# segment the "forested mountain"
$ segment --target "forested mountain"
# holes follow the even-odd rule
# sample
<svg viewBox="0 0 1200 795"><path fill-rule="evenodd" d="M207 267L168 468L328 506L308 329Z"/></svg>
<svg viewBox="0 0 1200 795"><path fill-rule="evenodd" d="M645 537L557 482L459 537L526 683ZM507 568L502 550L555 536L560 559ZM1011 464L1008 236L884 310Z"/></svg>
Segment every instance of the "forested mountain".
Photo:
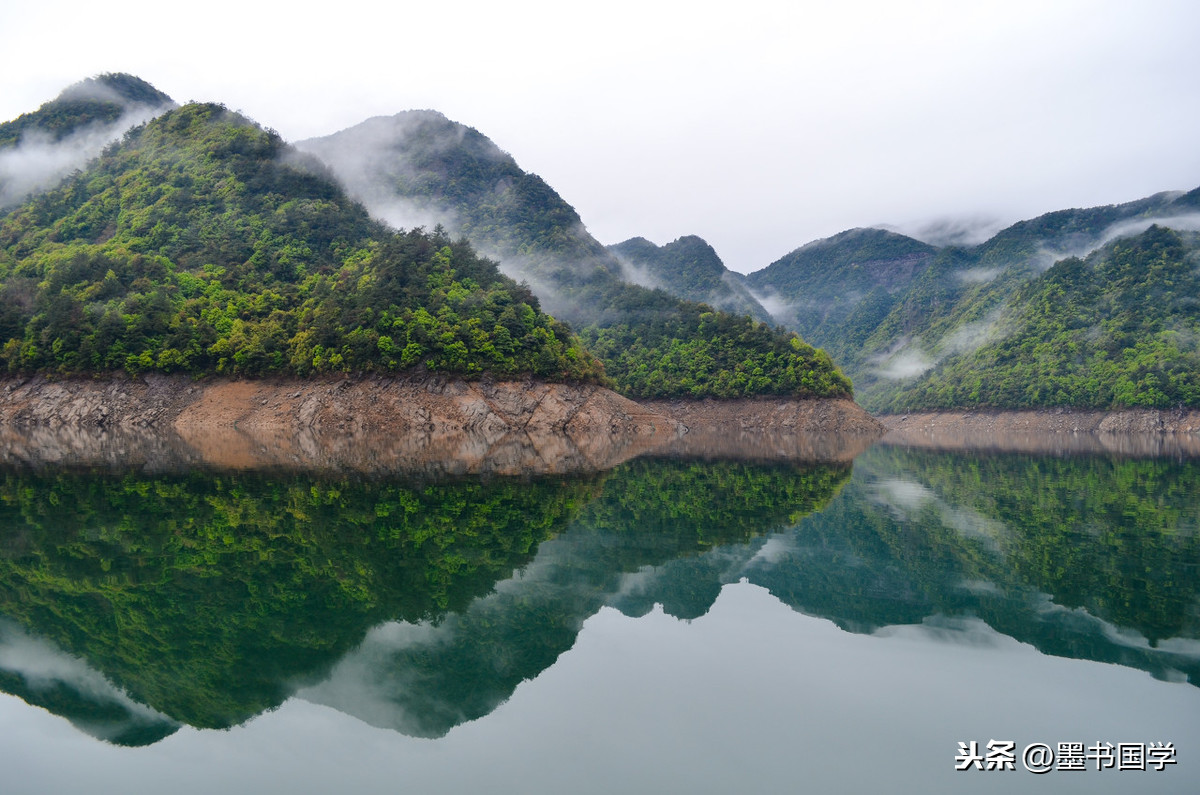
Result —
<svg viewBox="0 0 1200 795"><path fill-rule="evenodd" d="M1046 273L1023 284L1010 299L997 323L1001 328L994 340L946 360L907 388L894 393L883 408L986 406L1010 408L1073 406L1090 408L1200 406L1200 235L1155 226L1137 236L1118 239L1084 259L1071 257L1058 261Z"/></svg>
<svg viewBox="0 0 1200 795"><path fill-rule="evenodd" d="M774 319L745 286L740 275L728 270L711 245L698 236L685 236L660 247L645 238L637 237L608 247L622 265L624 278L628 281L663 290L690 301L707 304L735 315L749 315L759 322L773 323Z"/></svg>
<svg viewBox="0 0 1200 795"><path fill-rule="evenodd" d="M586 231L576 211L540 178L523 171L512 157L478 132L432 111L414 111L375 119L328 137L296 144L327 162L352 194L364 201L373 214L398 226L442 224L453 235L463 235L482 252L497 259L508 274L528 281L549 312L579 328L589 347L599 355L619 391L634 397L685 396L731 397L758 394L825 396L850 394L851 386L823 351L816 350L791 334L622 280L621 263Z"/></svg>
<svg viewBox="0 0 1200 795"><path fill-rule="evenodd" d="M1011 334L1029 290L1040 290L1048 277L1047 269L1063 258L1086 255L1114 239L1134 235L1155 223L1187 229L1197 228L1199 190L1184 194L1164 193L1125 204L1054 212L1010 226L978 246L936 248L884 230L854 230L804 247L746 279L755 290L788 303L775 317L828 351L855 382L860 402L873 411L976 405L1064 405L1087 406L1148 405L1146 394L1125 389L1105 394L1049 390L1031 382L1023 398L969 397L971 390L944 389L945 378L966 378L974 352ZM1122 309L1146 327L1156 327L1158 308L1131 302ZM1029 347L1008 353L1023 359L1023 368L1039 368ZM1096 305L1095 312L1109 311L1112 307ZM1171 400L1189 400L1184 391ZM1145 353L1133 357L1146 364Z"/></svg>
<svg viewBox="0 0 1200 795"><path fill-rule="evenodd" d="M937 249L919 241L884 229L852 229L829 238L812 242L794 251L765 268L746 277L746 283L770 305L776 321L796 330L815 344L828 349L836 361L851 360L865 338L890 310L894 302L929 265Z"/></svg>
<svg viewBox="0 0 1200 795"><path fill-rule="evenodd" d="M703 239L688 236L660 247L638 237L607 249L592 237L571 205L482 134L431 111L405 112L299 145L330 167L218 105L173 106L170 98L134 76L111 74L84 81L0 129L0 283L0 365L12 372L186 371L246 374L387 371L418 367L457 373L604 381L633 397L833 396L849 394L853 377L861 403L874 410L988 406L1200 406L1195 386L1195 238L1185 231L1200 229L1200 191L1165 193L1124 204L1054 212L1010 226L979 245L938 247L888 230L856 229L806 245L747 278L730 273ZM476 250L531 286L517 285ZM768 323L770 317L830 354ZM542 309L579 328L578 337Z"/></svg>
<svg viewBox="0 0 1200 795"><path fill-rule="evenodd" d="M11 372L185 371L245 374L386 371L416 367L459 373L533 374L546 379L602 380L602 368L564 325L540 311L537 299L463 244L418 231L397 234L374 220L315 162L305 160L276 136L218 105L192 104L166 113L127 134L86 169L0 218L0 363Z"/></svg>
<svg viewBox="0 0 1200 795"><path fill-rule="evenodd" d="M0 125L0 207L12 206L30 194L49 187L100 153L103 147L129 129L174 106L171 98L139 78L125 74L104 74L75 84L64 90L55 100L45 103L37 110Z"/></svg>

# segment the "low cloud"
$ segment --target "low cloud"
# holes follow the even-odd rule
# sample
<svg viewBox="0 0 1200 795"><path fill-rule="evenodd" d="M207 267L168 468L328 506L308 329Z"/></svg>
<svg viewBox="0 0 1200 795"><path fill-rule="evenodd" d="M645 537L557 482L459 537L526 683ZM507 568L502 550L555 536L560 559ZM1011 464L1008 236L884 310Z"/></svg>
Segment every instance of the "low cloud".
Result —
<svg viewBox="0 0 1200 795"><path fill-rule="evenodd" d="M625 281L651 289L665 289L663 284L646 268L621 255L614 255L621 269L620 277Z"/></svg>
<svg viewBox="0 0 1200 795"><path fill-rule="evenodd" d="M869 357L868 362L874 366L875 373L881 377L891 380L900 380L919 376L936 365L937 361L906 337L898 341L888 351Z"/></svg>
<svg viewBox="0 0 1200 795"><path fill-rule="evenodd" d="M137 105L111 124L96 123L85 127L59 140L41 131L26 133L15 147L0 150L0 207L8 207L18 203L33 195L53 187L73 172L86 166L89 161L100 155L104 148L132 128L148 121L166 110L167 106L152 108Z"/></svg>
<svg viewBox="0 0 1200 795"><path fill-rule="evenodd" d="M789 323L794 317L796 309L801 305L786 301L773 291L769 292L760 292L747 287L748 292L767 312L772 318L781 323Z"/></svg>
<svg viewBox="0 0 1200 795"><path fill-rule="evenodd" d="M1077 241L1072 245L1061 248L1043 247L1029 263L1039 273L1047 270L1057 262L1070 257L1084 258L1100 248L1116 240L1141 234L1155 225L1181 231L1195 232L1200 231L1200 213L1184 213L1186 214L1166 215L1128 219L1112 224L1095 237L1081 242Z"/></svg>
<svg viewBox="0 0 1200 795"><path fill-rule="evenodd" d="M964 324L937 341L931 353L908 337L901 338L886 351L869 358L868 362L874 366L874 371L878 376L891 380L901 380L920 376L950 356L970 353L985 345L1000 339L1006 334L1005 307L1001 306L995 309L982 320Z"/></svg>
<svg viewBox="0 0 1200 795"><path fill-rule="evenodd" d="M985 319L963 325L946 335L938 344L939 361L949 355L970 353L986 344L996 341L1004 336L1004 307L999 307L991 312Z"/></svg>
<svg viewBox="0 0 1200 795"><path fill-rule="evenodd" d="M953 275L964 283L971 284L986 283L995 279L1004 269L999 267L988 268L976 267L957 272Z"/></svg>
<svg viewBox="0 0 1200 795"><path fill-rule="evenodd" d="M945 217L919 223L896 226L890 225L880 227L909 236L933 246L974 246L986 241L1008 225L1004 222L992 216L975 215L971 216Z"/></svg>

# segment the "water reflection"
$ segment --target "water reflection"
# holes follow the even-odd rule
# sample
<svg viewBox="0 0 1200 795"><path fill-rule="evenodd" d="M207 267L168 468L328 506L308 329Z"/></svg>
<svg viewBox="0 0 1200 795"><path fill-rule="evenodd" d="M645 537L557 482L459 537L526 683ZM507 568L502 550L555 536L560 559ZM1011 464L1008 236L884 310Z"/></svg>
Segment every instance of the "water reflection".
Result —
<svg viewBox="0 0 1200 795"><path fill-rule="evenodd" d="M10 621L0 620L0 689L66 718L79 729L97 738L117 745L136 746L154 743L175 732L179 727L178 723L135 701L83 661L67 654L46 640L31 636Z"/></svg>
<svg viewBox="0 0 1200 795"><path fill-rule="evenodd" d="M403 734L433 738L490 713L574 646L582 625L607 606L635 618L660 607L671 616L692 620L707 614L724 585L748 580L798 612L828 619L847 631L887 635L901 625L921 625L926 637L968 642L1000 633L1055 656L1118 663L1169 681L1200 683L1200 465L1190 461L943 452L896 446L874 447L853 462L801 463L770 453L768 444L742 460L639 458L604 472L552 478L396 479L379 474L215 471L187 466L165 470L10 466L0 473L0 679L0 688L62 715L103 740L149 743L185 724L205 728L237 725L295 695Z"/></svg>

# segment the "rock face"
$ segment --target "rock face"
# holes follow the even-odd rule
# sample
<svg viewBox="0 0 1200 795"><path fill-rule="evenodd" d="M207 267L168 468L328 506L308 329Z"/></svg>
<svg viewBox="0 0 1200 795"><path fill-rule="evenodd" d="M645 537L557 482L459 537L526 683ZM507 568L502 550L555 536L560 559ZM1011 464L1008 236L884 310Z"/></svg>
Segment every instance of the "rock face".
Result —
<svg viewBox="0 0 1200 795"><path fill-rule="evenodd" d="M10 455L34 463L60 459L105 461L121 453L162 463L163 446L171 449L174 466L202 464L224 467L312 465L322 468L435 475L480 473L543 474L604 469L682 432L679 424L601 387L533 382L474 382L444 377L287 379L194 381L184 376L149 375L142 378L117 377L94 380L11 380L0 387L0 424L7 426Z"/></svg>
<svg viewBox="0 0 1200 795"><path fill-rule="evenodd" d="M890 431L949 431L1007 433L1144 433L1189 434L1200 433L1200 410L1188 409L1157 410L1153 409L1128 409L1112 411L1081 410L1056 408L1027 411L967 410L917 413L881 416L880 420Z"/></svg>
<svg viewBox="0 0 1200 795"><path fill-rule="evenodd" d="M885 427L850 399L824 399L810 400L749 398L732 400L671 401L645 401L641 404L679 422L686 432L654 450L654 454L689 457L767 461L850 462L883 435Z"/></svg>
<svg viewBox="0 0 1200 795"><path fill-rule="evenodd" d="M1057 408L1025 411L951 411L888 415L880 418L889 430L882 443L924 448L1012 451L1055 454L1106 453L1135 456L1154 456L1165 455L1195 457L1200 455L1200 411L1183 409L1173 410L1131 409L1110 412Z"/></svg>
<svg viewBox="0 0 1200 795"><path fill-rule="evenodd" d="M689 433L728 433L741 432L784 434L834 434L873 437L883 435L884 426L850 399L795 400L762 398L689 401L683 400L657 401L643 401L641 405L659 412L681 423Z"/></svg>
<svg viewBox="0 0 1200 795"><path fill-rule="evenodd" d="M226 468L291 467L429 476L477 474L524 475L598 471L645 453L674 456L805 461L850 460L883 432L880 425L850 400L665 401L639 404L595 385L476 381L433 375L387 377L237 380L213 378L195 381L185 376L151 376L55 380L40 377L0 381L0 461L33 465L73 462L169 469L203 466Z"/></svg>
<svg viewBox="0 0 1200 795"><path fill-rule="evenodd" d="M521 430L575 433L610 432L636 435L675 432L677 424L606 389L591 385L550 384L538 382L473 382L440 376L415 376L396 378L269 379L255 380L208 379L195 382L184 376L147 375L143 378L76 379L57 381L40 378L7 381L0 389L0 423L25 425L178 429L226 427L329 430L378 430L399 433L463 430L494 434Z"/></svg>

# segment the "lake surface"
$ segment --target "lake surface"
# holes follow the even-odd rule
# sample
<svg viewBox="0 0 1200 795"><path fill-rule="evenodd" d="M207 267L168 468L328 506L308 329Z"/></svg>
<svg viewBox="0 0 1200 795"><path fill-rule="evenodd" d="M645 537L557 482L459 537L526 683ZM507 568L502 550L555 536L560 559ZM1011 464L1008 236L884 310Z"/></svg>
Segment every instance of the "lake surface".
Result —
<svg viewBox="0 0 1200 795"><path fill-rule="evenodd" d="M1200 766L1200 463L1186 456L972 452L874 446L850 462L638 458L601 473L538 478L377 476L276 468L243 471L181 464L129 468L60 462L0 467L0 788L4 793L421 792L577 793L1014 792L1195 792ZM1041 742L1056 755L1047 773L1029 773L1024 751ZM1004 756L997 740L1011 743L1014 770L975 769ZM1061 769L1082 758L1086 771Z"/></svg>

